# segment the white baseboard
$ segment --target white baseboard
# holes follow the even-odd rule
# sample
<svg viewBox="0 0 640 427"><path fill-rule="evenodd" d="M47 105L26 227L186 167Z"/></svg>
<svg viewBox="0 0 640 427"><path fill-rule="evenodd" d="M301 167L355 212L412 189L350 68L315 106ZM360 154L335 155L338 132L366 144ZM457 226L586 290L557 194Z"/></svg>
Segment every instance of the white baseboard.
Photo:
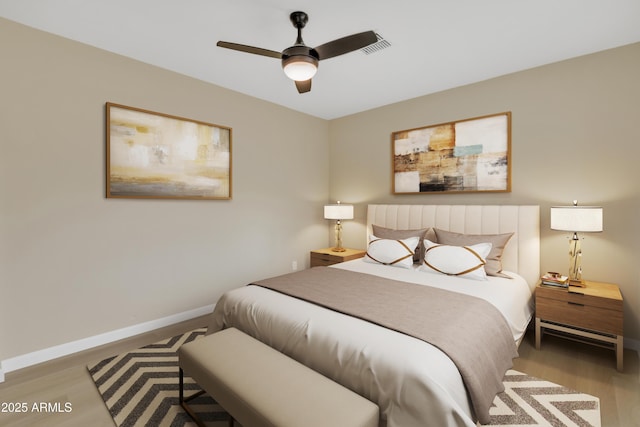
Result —
<svg viewBox="0 0 640 427"><path fill-rule="evenodd" d="M4 374L14 371L92 348L151 331L205 315L212 313L214 305L208 305L206 306L154 320L93 336L18 356L0 361L0 383L4 382Z"/></svg>

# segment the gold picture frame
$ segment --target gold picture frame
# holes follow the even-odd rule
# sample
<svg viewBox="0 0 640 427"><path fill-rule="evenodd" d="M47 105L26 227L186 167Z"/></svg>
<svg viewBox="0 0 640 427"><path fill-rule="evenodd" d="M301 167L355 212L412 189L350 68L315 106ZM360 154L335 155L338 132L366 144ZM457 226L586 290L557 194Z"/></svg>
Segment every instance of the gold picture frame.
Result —
<svg viewBox="0 0 640 427"><path fill-rule="evenodd" d="M511 192L511 112L502 113L394 132L392 134L392 194L428 194L483 192Z"/></svg>
<svg viewBox="0 0 640 427"><path fill-rule="evenodd" d="M108 102L106 106L106 198L229 200L232 195L232 128Z"/></svg>

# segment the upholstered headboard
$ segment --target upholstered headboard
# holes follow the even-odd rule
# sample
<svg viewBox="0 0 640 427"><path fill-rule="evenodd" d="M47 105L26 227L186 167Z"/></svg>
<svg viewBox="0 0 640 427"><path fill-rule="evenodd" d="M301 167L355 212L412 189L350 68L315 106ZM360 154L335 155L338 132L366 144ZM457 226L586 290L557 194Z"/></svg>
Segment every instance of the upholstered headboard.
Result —
<svg viewBox="0 0 640 427"><path fill-rule="evenodd" d="M369 205L367 217L367 236L372 233L372 224L395 229L417 229L432 227L459 233L472 234L497 234L511 232L515 233L505 248L502 259L504 270L515 272L523 276L532 288L540 278L539 206L527 205Z"/></svg>

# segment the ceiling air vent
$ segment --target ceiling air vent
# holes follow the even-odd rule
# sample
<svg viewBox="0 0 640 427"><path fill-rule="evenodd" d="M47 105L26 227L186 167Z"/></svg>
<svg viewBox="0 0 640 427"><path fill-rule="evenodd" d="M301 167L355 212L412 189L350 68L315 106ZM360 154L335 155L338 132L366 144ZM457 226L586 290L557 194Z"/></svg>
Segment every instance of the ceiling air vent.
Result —
<svg viewBox="0 0 640 427"><path fill-rule="evenodd" d="M388 41L383 38L380 34L376 33L376 34L378 41L365 47L365 48L361 49L361 51L368 55L384 49L390 47L391 45Z"/></svg>

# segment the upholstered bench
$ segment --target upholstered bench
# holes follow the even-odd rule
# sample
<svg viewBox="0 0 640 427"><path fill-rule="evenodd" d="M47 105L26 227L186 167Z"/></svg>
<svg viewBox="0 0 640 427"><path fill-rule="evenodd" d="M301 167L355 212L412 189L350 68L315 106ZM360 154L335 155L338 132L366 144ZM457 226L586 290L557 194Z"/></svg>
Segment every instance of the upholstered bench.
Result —
<svg viewBox="0 0 640 427"><path fill-rule="evenodd" d="M236 420L244 427L377 427L379 422L379 410L377 405L270 347L234 328L230 328L183 345L178 351L180 372L180 403L198 425L203 425L186 402L195 396L185 399L183 388L183 374L188 375L232 416L230 426Z"/></svg>

